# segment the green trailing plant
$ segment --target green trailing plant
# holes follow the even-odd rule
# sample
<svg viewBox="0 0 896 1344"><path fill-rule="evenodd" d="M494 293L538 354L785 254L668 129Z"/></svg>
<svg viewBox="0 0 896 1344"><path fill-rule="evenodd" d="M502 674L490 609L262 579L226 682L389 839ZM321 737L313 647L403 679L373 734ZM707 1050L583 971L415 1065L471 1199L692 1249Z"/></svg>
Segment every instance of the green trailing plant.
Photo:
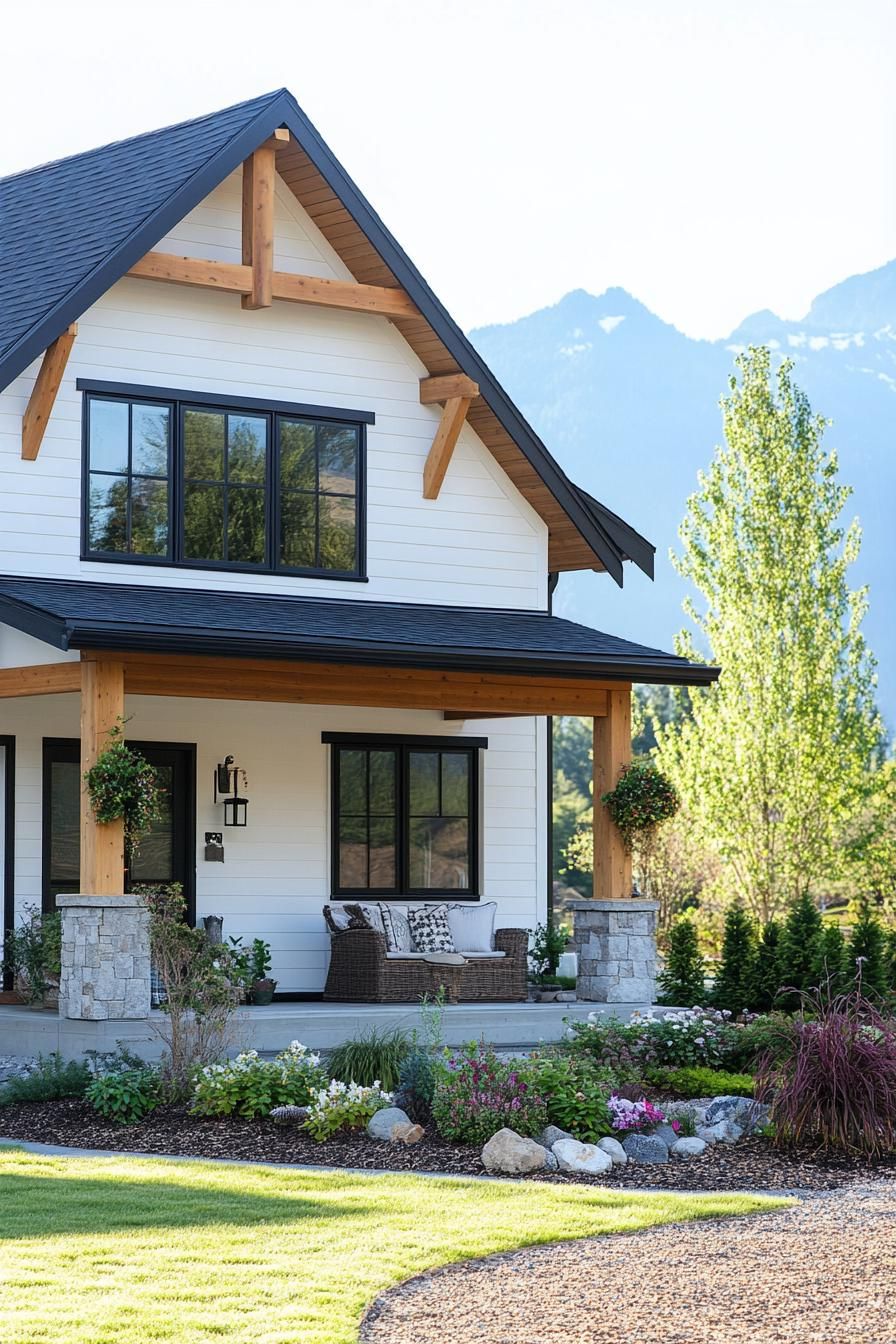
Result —
<svg viewBox="0 0 896 1344"><path fill-rule="evenodd" d="M647 1081L660 1092L679 1099L692 1099L726 1095L750 1097L754 1096L754 1078L748 1074L716 1070L698 1066L692 1066L675 1069L656 1069L649 1072Z"/></svg>
<svg viewBox="0 0 896 1344"><path fill-rule="evenodd" d="M782 985L781 954L782 927L778 920L768 920L762 927L758 942L756 953L754 1006L760 1013L773 1009Z"/></svg>
<svg viewBox="0 0 896 1344"><path fill-rule="evenodd" d="M753 921L740 904L734 904L726 911L721 958L713 987L712 1002L716 1007L729 1010L733 1014L738 1015L752 1008L756 997L756 975L757 943Z"/></svg>
<svg viewBox="0 0 896 1344"><path fill-rule="evenodd" d="M331 1077L346 1083L354 1082L367 1088L377 1082L386 1090L393 1091L399 1086L401 1066L412 1050L412 1038L400 1029L384 1030L370 1028L362 1034L339 1045L329 1054L328 1067Z"/></svg>
<svg viewBox="0 0 896 1344"><path fill-rule="evenodd" d="M571 1133L581 1141L594 1143L613 1132L606 1098L613 1089L613 1075L607 1070L601 1069L588 1058L566 1054L549 1053L531 1056L523 1067L525 1079L536 1094L544 1098L548 1122Z"/></svg>
<svg viewBox="0 0 896 1344"><path fill-rule="evenodd" d="M532 945L529 951L529 960L533 979L539 983L556 977L560 957L566 947L569 937L569 929L563 925L555 925L549 922L537 925L532 934Z"/></svg>
<svg viewBox="0 0 896 1344"><path fill-rule="evenodd" d="M106 1119L122 1125L136 1124L159 1105L162 1095L160 1074L157 1070L147 1067L139 1069L115 1070L99 1074L93 1078L86 1090L86 1098L92 1107Z"/></svg>
<svg viewBox="0 0 896 1344"><path fill-rule="evenodd" d="M91 1080L91 1069L86 1061L63 1061L60 1054L57 1052L48 1056L39 1056L37 1067L27 1075L8 1079L0 1088L0 1105L27 1102L42 1102L83 1096Z"/></svg>
<svg viewBox="0 0 896 1344"><path fill-rule="evenodd" d="M856 915L849 940L847 957L851 979L860 967L862 991L865 995L882 999L887 995L891 987L889 982L886 932L867 900L860 900L856 907Z"/></svg>
<svg viewBox="0 0 896 1344"><path fill-rule="evenodd" d="M660 1003L680 1007L692 1007L705 1002L705 962L699 948L697 928L693 920L685 916L675 922L669 932L664 969L659 977Z"/></svg>
<svg viewBox="0 0 896 1344"><path fill-rule="evenodd" d="M128 746L124 738L125 720L119 719L108 732L108 744L99 754L96 761L84 776L92 810L97 821L104 824L123 819L126 851L131 857L138 852L140 840L160 817L163 793L157 770L139 752Z"/></svg>
<svg viewBox="0 0 896 1344"><path fill-rule="evenodd" d="M636 838L650 832L676 814L680 805L679 796L668 777L653 764L635 761L625 769L614 789L602 795L601 801L607 808L628 849L632 848Z"/></svg>
<svg viewBox="0 0 896 1344"><path fill-rule="evenodd" d="M29 1004L40 1004L54 985L58 985L61 969L61 915L57 912L43 912L33 904L24 908L24 918L19 927L8 932L4 941L3 969L12 976L18 990Z"/></svg>

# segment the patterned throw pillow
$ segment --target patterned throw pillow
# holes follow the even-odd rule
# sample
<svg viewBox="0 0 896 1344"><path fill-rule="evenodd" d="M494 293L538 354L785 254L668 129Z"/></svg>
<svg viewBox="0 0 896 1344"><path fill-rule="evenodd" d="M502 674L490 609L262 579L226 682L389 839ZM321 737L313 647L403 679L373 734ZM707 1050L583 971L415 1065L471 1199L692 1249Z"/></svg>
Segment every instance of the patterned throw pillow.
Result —
<svg viewBox="0 0 896 1344"><path fill-rule="evenodd" d="M413 945L411 930L407 917L401 909L380 903L379 908L385 934L388 951L397 952L411 952Z"/></svg>
<svg viewBox="0 0 896 1344"><path fill-rule="evenodd" d="M380 908L378 904L362 903L351 903L345 902L345 909L350 916L352 928L365 928L372 929L380 933L385 934Z"/></svg>
<svg viewBox="0 0 896 1344"><path fill-rule="evenodd" d="M439 906L408 911L408 917L415 950L423 953L450 952L456 951L448 919L447 906Z"/></svg>

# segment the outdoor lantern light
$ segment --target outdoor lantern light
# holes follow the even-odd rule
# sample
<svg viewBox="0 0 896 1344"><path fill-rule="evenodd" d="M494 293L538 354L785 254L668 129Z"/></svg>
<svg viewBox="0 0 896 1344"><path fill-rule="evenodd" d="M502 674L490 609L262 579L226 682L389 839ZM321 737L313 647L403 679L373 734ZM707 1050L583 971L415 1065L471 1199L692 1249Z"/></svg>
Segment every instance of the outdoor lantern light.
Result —
<svg viewBox="0 0 896 1344"><path fill-rule="evenodd" d="M245 769L235 764L233 755L228 755L222 764L216 766L214 782L215 804L224 803L224 827L245 827L247 823L248 798L239 796L239 785L241 777L244 788L248 786Z"/></svg>

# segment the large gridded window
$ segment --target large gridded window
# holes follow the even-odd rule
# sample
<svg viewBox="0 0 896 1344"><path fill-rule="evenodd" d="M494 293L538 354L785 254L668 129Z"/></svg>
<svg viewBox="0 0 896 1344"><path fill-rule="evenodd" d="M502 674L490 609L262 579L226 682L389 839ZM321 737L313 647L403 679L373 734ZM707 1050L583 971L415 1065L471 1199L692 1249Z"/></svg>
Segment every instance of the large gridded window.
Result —
<svg viewBox="0 0 896 1344"><path fill-rule="evenodd" d="M413 739L391 742L376 740L334 741L333 751L333 892L338 895L371 893L415 895L444 894L475 896L478 890L478 745Z"/></svg>
<svg viewBox="0 0 896 1344"><path fill-rule="evenodd" d="M180 397L162 401L89 393L86 411L84 557L354 578L363 577L363 523L362 519L364 420L349 423L296 411L222 406Z"/></svg>

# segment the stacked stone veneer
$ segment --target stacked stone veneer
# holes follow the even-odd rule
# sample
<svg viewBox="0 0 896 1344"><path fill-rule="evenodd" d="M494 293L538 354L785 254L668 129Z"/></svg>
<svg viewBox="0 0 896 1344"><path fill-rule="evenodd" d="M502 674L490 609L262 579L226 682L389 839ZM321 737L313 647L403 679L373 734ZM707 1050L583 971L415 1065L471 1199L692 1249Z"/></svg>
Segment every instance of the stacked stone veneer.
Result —
<svg viewBox="0 0 896 1344"><path fill-rule="evenodd" d="M63 895L56 898L62 920L62 944L59 1013L69 1019L95 1020L147 1018L150 1006L149 915L140 898L132 895L115 897L80 895Z"/></svg>
<svg viewBox="0 0 896 1344"><path fill-rule="evenodd" d="M566 906L575 914L572 947L578 955L577 997L581 999L603 1003L640 1004L652 1003L655 997L656 957L656 923L658 903L644 900L626 899L613 901L601 900L573 900Z"/></svg>

